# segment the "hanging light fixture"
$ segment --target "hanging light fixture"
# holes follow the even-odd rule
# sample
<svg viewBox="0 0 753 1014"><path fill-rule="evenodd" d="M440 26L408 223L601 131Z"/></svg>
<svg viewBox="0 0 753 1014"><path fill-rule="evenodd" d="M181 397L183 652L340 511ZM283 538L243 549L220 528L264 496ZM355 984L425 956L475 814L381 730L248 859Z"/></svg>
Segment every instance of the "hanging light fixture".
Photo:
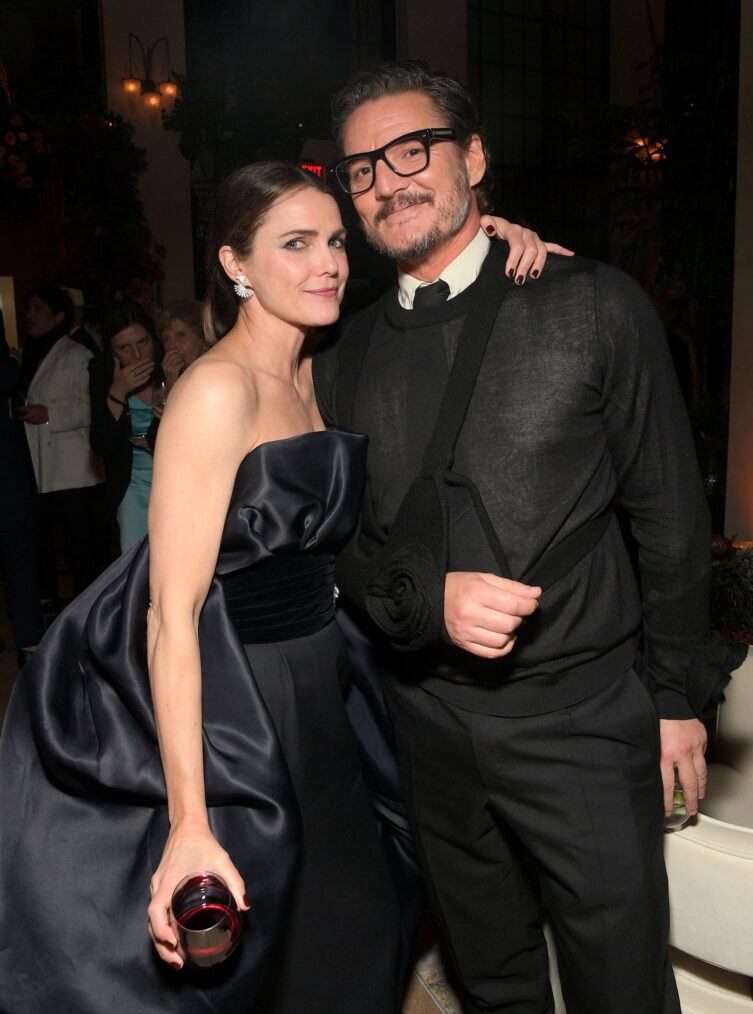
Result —
<svg viewBox="0 0 753 1014"><path fill-rule="evenodd" d="M125 90L129 108L132 114L136 111L138 104L138 99L141 89L141 80L131 77L122 78L122 83Z"/></svg>
<svg viewBox="0 0 753 1014"><path fill-rule="evenodd" d="M159 89L165 101L173 103L177 95L177 82L170 80L159 83Z"/></svg>
<svg viewBox="0 0 753 1014"><path fill-rule="evenodd" d="M131 112L135 113L140 95L152 122L156 124L160 109L164 105L166 112L170 113L177 93L177 83L171 78L169 50L167 37L162 36L146 49L138 36L129 32L128 43L128 59L127 76L121 79Z"/></svg>

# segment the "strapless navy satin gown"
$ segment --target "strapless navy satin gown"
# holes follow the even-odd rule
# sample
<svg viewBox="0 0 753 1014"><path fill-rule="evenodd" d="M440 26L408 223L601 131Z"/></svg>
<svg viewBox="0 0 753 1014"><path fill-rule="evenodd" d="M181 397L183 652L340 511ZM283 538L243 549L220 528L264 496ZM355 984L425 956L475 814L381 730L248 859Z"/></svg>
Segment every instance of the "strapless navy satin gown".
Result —
<svg viewBox="0 0 753 1014"><path fill-rule="evenodd" d="M148 542L143 541L122 557L60 616L19 678L7 714L0 751L0 1009L6 1014L242 1014L385 1014L395 1009L399 914L343 701L348 675L347 654L334 616L332 554L356 521L364 472L365 438L335 430L271 442L254 449L240 465L222 538L216 574L200 619L206 790L212 828L242 873L251 904L238 951L216 970L175 972L157 959L146 930L150 877L160 858L168 830L165 793L146 665L146 616L148 597Z"/></svg>

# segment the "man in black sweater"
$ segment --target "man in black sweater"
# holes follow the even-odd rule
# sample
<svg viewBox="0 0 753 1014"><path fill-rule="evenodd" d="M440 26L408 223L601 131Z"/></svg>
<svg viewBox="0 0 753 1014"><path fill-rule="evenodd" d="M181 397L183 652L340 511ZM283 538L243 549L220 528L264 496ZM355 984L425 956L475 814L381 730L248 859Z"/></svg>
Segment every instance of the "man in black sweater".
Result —
<svg viewBox="0 0 753 1014"><path fill-rule="evenodd" d="M359 529L337 564L342 596L368 615L392 650L386 691L395 728L400 771L424 878L473 1010L544 1014L553 1010L541 924L543 904L556 939L563 992L571 1014L666 1014L680 1009L667 951L668 903L662 852L662 803L670 811L676 769L691 814L705 789L705 729L696 716L721 674L708 634L709 527L689 426L660 324L645 295L623 273L589 260L551 257L535 286L506 275L505 254L480 231L488 157L470 99L462 85L413 63L358 73L334 99L334 128L343 156L334 170L339 186L352 196L369 241L398 262L398 287L346 324L338 344L315 357L315 383L324 418L369 435L368 479ZM618 494L639 549L640 592L612 507Z"/></svg>

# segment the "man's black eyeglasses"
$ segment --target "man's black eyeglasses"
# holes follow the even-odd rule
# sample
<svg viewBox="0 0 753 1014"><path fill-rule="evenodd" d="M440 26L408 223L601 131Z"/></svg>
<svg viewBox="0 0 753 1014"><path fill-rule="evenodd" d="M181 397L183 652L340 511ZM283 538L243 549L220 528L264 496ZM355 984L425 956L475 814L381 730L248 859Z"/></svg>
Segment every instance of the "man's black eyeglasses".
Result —
<svg viewBox="0 0 753 1014"><path fill-rule="evenodd" d="M424 170L429 164L431 142L437 140L455 140L457 135L454 128L428 128L400 136L379 149L349 156L340 160L330 169L342 190L353 197L369 190L374 184L377 160L382 159L393 172L402 177L411 176Z"/></svg>

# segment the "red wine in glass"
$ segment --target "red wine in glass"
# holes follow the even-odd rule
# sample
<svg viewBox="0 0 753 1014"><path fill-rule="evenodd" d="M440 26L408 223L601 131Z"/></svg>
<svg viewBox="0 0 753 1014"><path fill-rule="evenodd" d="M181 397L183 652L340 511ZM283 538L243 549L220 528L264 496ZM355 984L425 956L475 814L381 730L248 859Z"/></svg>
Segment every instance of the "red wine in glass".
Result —
<svg viewBox="0 0 753 1014"><path fill-rule="evenodd" d="M178 884L172 896L171 911L173 921L179 940L179 951L184 959L199 967L208 967L222 961L230 955L238 943L242 922L241 917L231 893L224 881L214 873L206 871L189 875Z"/></svg>

